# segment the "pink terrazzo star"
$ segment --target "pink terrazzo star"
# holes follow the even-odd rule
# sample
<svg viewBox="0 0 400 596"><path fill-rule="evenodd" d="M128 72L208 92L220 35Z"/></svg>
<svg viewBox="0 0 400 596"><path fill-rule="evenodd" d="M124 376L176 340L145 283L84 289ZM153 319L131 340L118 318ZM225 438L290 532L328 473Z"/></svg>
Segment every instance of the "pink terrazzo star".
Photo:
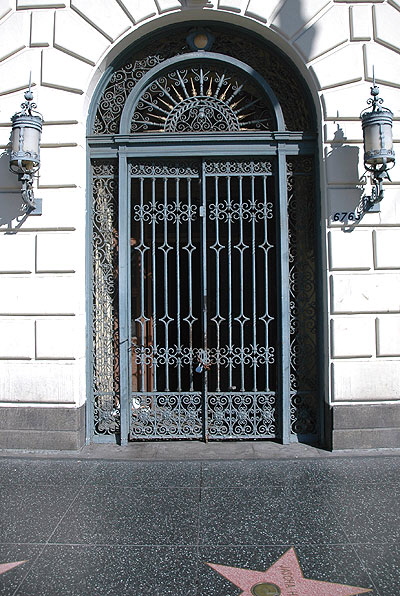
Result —
<svg viewBox="0 0 400 596"><path fill-rule="evenodd" d="M266 571L256 571L207 563L212 568L242 590L241 596L354 596L373 591L369 589L309 579L304 578L295 550L291 548Z"/></svg>
<svg viewBox="0 0 400 596"><path fill-rule="evenodd" d="M17 562L12 562L8 563L0 564L0 575L1 575L14 568L26 562L27 561L19 561Z"/></svg>

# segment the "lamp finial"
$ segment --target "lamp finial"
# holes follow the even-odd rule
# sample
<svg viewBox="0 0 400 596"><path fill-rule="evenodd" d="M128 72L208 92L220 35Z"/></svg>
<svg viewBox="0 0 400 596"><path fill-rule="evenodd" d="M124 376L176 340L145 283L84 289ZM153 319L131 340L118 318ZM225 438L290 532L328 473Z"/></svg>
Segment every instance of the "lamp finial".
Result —
<svg viewBox="0 0 400 596"><path fill-rule="evenodd" d="M31 77L32 73L30 70L29 81L28 89L29 90L25 91L24 96L27 102L28 102L32 101L33 97L33 93L31 90Z"/></svg>

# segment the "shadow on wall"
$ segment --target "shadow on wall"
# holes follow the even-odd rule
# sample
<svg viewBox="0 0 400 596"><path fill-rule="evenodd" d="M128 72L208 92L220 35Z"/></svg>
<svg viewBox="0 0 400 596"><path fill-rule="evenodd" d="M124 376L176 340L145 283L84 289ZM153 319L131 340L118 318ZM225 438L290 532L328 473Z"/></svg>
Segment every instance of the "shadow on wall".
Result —
<svg viewBox="0 0 400 596"><path fill-rule="evenodd" d="M339 222L342 226L344 232L351 232L361 220L365 214L363 198L365 194L365 182L364 175L360 180L359 175L359 148L345 144L346 138L342 129L337 125L333 140L331 144L331 150L325 155L326 168L328 183L334 181L339 183L343 186L334 190L334 197L329 199L329 209L328 216L331 222Z"/></svg>
<svg viewBox="0 0 400 596"><path fill-rule="evenodd" d="M330 222L339 222L344 232L351 232L359 223L365 214L365 200L364 202L366 180L364 175L360 180L359 173L359 147L345 144L347 140L342 129L338 124L331 145L331 150L325 153L326 170L328 182L336 185L335 190L331 190L328 205L329 210L327 214ZM306 0L285 0L274 19L274 25L278 28L290 39L300 41L299 45L304 60L310 59L314 53L314 44L316 37L318 21L307 29L303 29L307 22L314 16L312 10L305 11Z"/></svg>
<svg viewBox="0 0 400 596"><path fill-rule="evenodd" d="M22 226L27 217L26 213L24 213L23 204L21 196L21 185L18 180L18 176L9 171L9 154L5 152L0 155L0 181L1 186L0 195L0 226L15 230Z"/></svg>
<svg viewBox="0 0 400 596"><path fill-rule="evenodd" d="M308 0L286 0L275 17L274 20L274 25L279 28L287 38L292 39L298 35L304 26L310 19L311 15L308 15L302 8ZM312 53L315 34L314 26L311 26L301 34L302 44L301 43L303 57L307 60Z"/></svg>

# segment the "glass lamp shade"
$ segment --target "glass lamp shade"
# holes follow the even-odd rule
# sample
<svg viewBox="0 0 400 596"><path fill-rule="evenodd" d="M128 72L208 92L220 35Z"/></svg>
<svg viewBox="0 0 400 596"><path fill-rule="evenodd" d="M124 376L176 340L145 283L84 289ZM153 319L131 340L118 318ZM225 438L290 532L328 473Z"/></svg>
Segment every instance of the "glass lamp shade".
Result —
<svg viewBox="0 0 400 596"><path fill-rule="evenodd" d="M366 112L361 115L364 141L364 164L372 166L383 164L387 164L395 161L395 154L393 149L392 128L393 113L388 110L378 110L374 111Z"/></svg>
<svg viewBox="0 0 400 596"><path fill-rule="evenodd" d="M12 119L11 147L10 158L10 169L19 174L32 173L38 170L40 166L40 140L42 128L42 120L41 116L25 114L16 114Z"/></svg>

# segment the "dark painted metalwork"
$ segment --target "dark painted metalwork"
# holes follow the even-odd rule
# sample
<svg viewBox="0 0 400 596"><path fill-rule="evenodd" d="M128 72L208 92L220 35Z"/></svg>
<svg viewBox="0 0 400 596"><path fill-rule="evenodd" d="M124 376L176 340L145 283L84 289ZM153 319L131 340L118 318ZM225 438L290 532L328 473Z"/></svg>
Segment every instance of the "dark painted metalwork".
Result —
<svg viewBox="0 0 400 596"><path fill-rule="evenodd" d="M290 308L290 381L291 403L290 409L291 431L295 435L316 437L318 433L318 364L317 339L316 259L314 203L315 189L315 166L313 157L290 157L287 162L288 182L289 226L289 270Z"/></svg>
<svg viewBox="0 0 400 596"><path fill-rule="evenodd" d="M95 441L119 436L122 443L129 440L192 438L209 440L280 438L284 443L297 438L315 441L318 434L318 356L317 352L315 223L315 175L312 154L315 150L312 117L298 75L283 57L264 43L214 26L212 52L191 53L182 28L170 43L156 38L112 74L100 99L89 143L93 164L93 251L92 264L93 302L93 411Z"/></svg>
<svg viewBox="0 0 400 596"><path fill-rule="evenodd" d="M276 344L276 274L273 165L271 160L209 160L179 163L181 162L133 162L130 166L132 181L132 231L130 240L132 260L132 410L131 439L180 438L266 438L276 436L275 348Z"/></svg>
<svg viewBox="0 0 400 596"><path fill-rule="evenodd" d="M242 30L232 26L228 28L220 23L207 26L214 39L211 51L226 56L226 64L236 59L247 65L268 83L276 96L283 113L287 131L314 131L316 127L312 116L313 110L300 76L289 61L278 51L263 40L243 34ZM134 55L128 55L125 62L109 73L103 93L99 99L94 119L89 128L89 134L101 135L119 133L121 116L128 97L136 86L151 69L174 57L192 53L193 48L187 42L188 32L186 26L174 28L170 28L168 36L163 32L158 36L154 36L147 44L135 50ZM204 56L209 52L200 52Z"/></svg>
<svg viewBox="0 0 400 596"><path fill-rule="evenodd" d="M119 158L119 204L124 207L119 210L119 229L118 279L120 299L119 302L120 362L120 378L121 382L120 389L121 417L120 440L122 444L126 444L128 439L129 427L130 392L129 383L131 373L130 352L130 315L131 309L130 292L126 290L131 286L131 280L129 262L126 253L126 248L128 247L130 235L130 220L131 216L130 207L130 203L127 199L128 191L128 166L126 157L123 151L120 151Z"/></svg>
<svg viewBox="0 0 400 596"><path fill-rule="evenodd" d="M225 67L217 67L203 60L200 66L181 67L171 70L149 84L140 97L132 118L131 132L204 132L254 130L269 130L274 128L274 117L270 110L266 110L265 100L256 95L252 81L253 90L249 91L250 81L243 80L243 75Z"/></svg>
<svg viewBox="0 0 400 596"><path fill-rule="evenodd" d="M157 65L142 77L130 94L123 109L120 122L120 134L149 132L182 133L189 134L255 131L262 132L270 129L281 132L285 132L285 124L281 108L275 94L266 81L246 64L234 58L229 58L229 68L226 62L227 56L209 52L199 58L199 53L191 53L173 57Z"/></svg>
<svg viewBox="0 0 400 596"><path fill-rule="evenodd" d="M203 438L205 429L205 400L207 396L207 438L213 438L316 437L318 424L315 234L313 214L315 176L313 158L282 155L280 193L284 195L279 240L279 259L288 270L289 285L259 275L260 269L275 269L274 216L275 210L273 160L213 160L184 162L177 160L133 162L123 177L114 163L94 161L93 174L94 205L93 218L93 292L94 410L95 434L105 436L120 433L120 403L131 404L122 407L122 415L133 412L125 422L134 438ZM132 204L132 231L125 211L118 217L118 178L120 195L128 191L123 179L131 180L141 201ZM124 260L117 267L118 247L124 234L132 254L132 281ZM138 332L131 351L125 349L130 341L130 308ZM264 241L254 243L253 228L264 228ZM261 389L258 382L261 373L273 377L273 385L268 380ZM261 322L266 333L264 346L258 341ZM276 312L279 316L280 340L276 346ZM119 344L124 348L125 362L121 371ZM287 409L291 414L287 425L279 412ZM255 191L265 193L268 185L269 191L261 201L255 199ZM118 317L118 293L125 303L119 305L122 315ZM203 325L208 329L205 340L199 328ZM201 308L205 302L212 302L212 310ZM120 387L120 376L124 378L125 396ZM137 229L144 240L136 244ZM241 237L240 229L246 230L250 238ZM257 301L266 300L263 313ZM126 291L127 286L134 288L132 298ZM137 315L138 302L145 309ZM276 349L281 352L277 369ZM289 217L284 213L287 199ZM275 299L271 297L271 286L276 293ZM287 236L282 233L287 220ZM119 270L120 293L116 277ZM256 337L248 337L251 328ZM162 282L155 280L158 271ZM161 335L163 346L156 339ZM276 404L276 386L279 398Z"/></svg>
<svg viewBox="0 0 400 596"><path fill-rule="evenodd" d="M278 295L278 328L277 333L279 366L278 373L277 386L280 399L280 407L277 412L280 417L278 421L280 429L280 436L284 444L290 441L290 383L289 379L290 371L290 351L289 318L290 307L289 288L287 281L289 277L289 237L288 204L286 173L286 154L284 146L278 145L278 196L277 200L278 210L278 257L277 262L279 283L277 287Z"/></svg>
<svg viewBox="0 0 400 596"><path fill-rule="evenodd" d="M92 223L93 227L92 238L92 335L93 367L93 404L94 434L105 436L118 434L120 428L119 319L118 288L117 276L118 272L118 168L116 162L94 161L92 166L93 188Z"/></svg>

